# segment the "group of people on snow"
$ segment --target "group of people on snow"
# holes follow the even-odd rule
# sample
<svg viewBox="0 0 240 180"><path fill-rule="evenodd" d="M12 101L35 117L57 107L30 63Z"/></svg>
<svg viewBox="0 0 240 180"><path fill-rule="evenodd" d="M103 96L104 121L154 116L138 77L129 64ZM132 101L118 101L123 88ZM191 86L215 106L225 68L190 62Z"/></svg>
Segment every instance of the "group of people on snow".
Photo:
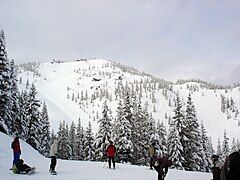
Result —
<svg viewBox="0 0 240 180"><path fill-rule="evenodd" d="M34 171L35 171L36 168L34 167L30 167L29 165L25 164L23 159L20 159L21 151L19 139L19 137L15 137L11 145L11 147L13 150L13 164L11 169L14 173L18 174L20 173L24 173L28 174ZM58 174L57 173L55 170L56 165L57 161L57 157L56 159L57 154L58 140L56 139L55 138L51 146L50 151L50 158L51 160L49 172L54 175Z"/></svg>
<svg viewBox="0 0 240 180"><path fill-rule="evenodd" d="M225 163L221 161L218 155L212 155L211 159L213 166L212 168L213 180L236 180L240 179L240 150L237 152L233 152L225 159ZM153 142L148 149L148 153L150 160L149 165L150 163L150 169L155 169L158 174L158 180L164 180L167 174L169 168L173 163L169 158L170 156L161 157L157 156L157 153ZM25 162L20 158L21 152L19 137L15 137L13 143L12 141L11 147L13 150L13 162L12 171L15 173L21 173L23 172L28 174L30 172L35 169L35 168L23 163ZM51 158L49 173L56 175L57 173L55 169L57 162L57 154L58 144L59 140L55 138L51 146L50 151L50 160ZM111 140L109 138L109 144L106 149L106 155L108 159L108 163L109 169L113 164L113 169L115 169L115 164L116 148Z"/></svg>

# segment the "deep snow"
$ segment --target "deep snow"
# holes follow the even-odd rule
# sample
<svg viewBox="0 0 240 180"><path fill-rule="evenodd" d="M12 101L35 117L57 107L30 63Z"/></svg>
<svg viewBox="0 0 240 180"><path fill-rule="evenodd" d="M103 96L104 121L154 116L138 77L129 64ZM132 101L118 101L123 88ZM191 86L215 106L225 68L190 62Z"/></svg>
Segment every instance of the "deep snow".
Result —
<svg viewBox="0 0 240 180"><path fill-rule="evenodd" d="M21 158L29 165L37 167L36 172L32 175L14 174L9 170L12 164L12 151L10 145L13 139L10 137L0 132L0 143L1 141L0 150L0 179L5 180L24 180L28 179L41 180L55 179L60 180L64 180L68 179L75 180L157 180L157 173L145 166L138 166L126 164L121 164L117 163L116 170L111 170L107 168L107 164L104 162L75 161L62 160L58 160L56 168L58 174L57 176L51 175L48 171L49 169L50 159L46 158L42 156L35 150L23 141L20 141L22 152ZM211 173L191 172L170 169L168 174L165 180L211 180Z"/></svg>

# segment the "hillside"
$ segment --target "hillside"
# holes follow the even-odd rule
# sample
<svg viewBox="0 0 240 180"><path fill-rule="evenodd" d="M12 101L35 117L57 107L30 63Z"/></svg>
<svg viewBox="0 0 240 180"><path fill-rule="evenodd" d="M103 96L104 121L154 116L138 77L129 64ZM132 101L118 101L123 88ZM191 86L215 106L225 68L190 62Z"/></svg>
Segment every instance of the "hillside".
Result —
<svg viewBox="0 0 240 180"><path fill-rule="evenodd" d="M122 89L130 88L130 94L141 100L143 107L147 107L149 112L156 121L163 121L168 128L168 122L173 113L175 95L178 93L185 107L188 94L191 93L194 104L196 109L198 120L203 123L215 146L218 138L222 139L224 130L226 130L227 134L231 142L231 138L240 139L240 117L239 113L240 107L240 87L228 88L209 87L207 83L201 82L185 82L176 84L157 78L145 73L141 73L134 69L117 64L109 61L98 59L92 60L81 60L70 62L58 62L54 61L46 63L30 65L20 65L18 77L20 79L19 84L20 89L25 89L27 81L30 83L34 82L37 88L39 97L41 100L46 102L49 112L51 128L57 130L60 121L64 120L68 123L75 122L80 118L84 127L87 127L88 121L92 121L93 131L96 132L98 128L97 119L101 118L102 110L102 105L106 99L111 110L113 119L116 115L116 111L118 103L122 96ZM221 111L222 103L222 98L226 104L224 111Z"/></svg>
<svg viewBox="0 0 240 180"><path fill-rule="evenodd" d="M16 179L20 180L33 179L39 180L56 179L61 180L69 178L72 180L136 180L151 180L157 178L157 172L148 170L150 167L141 166L137 166L125 164L117 164L117 170L109 170L106 166L104 162L77 161L58 160L57 167L58 175L54 176L50 175L48 171L49 167L50 160L41 156L40 154L27 144L23 141L20 141L22 149L22 153L21 157L25 160L25 162L31 166L37 167L36 173L29 176L20 174L13 174L9 169L12 163L12 152L10 148L10 145L12 141L12 138L0 132L0 140L1 144L0 149L0 153L1 167L0 169L1 179L8 180L12 180ZM209 173L189 172L170 169L166 180L208 180L211 178L211 174Z"/></svg>

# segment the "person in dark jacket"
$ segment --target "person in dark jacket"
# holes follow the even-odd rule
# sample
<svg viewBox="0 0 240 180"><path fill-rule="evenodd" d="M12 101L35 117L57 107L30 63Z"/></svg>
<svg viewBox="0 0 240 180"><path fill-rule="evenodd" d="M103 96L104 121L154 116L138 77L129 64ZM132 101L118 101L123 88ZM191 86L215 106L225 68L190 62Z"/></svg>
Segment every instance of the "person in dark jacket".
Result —
<svg viewBox="0 0 240 180"><path fill-rule="evenodd" d="M158 180L164 180L165 176L166 177L168 170L169 167L173 164L171 160L168 159L168 157L160 157L156 158L153 162L153 166L154 168L158 173Z"/></svg>
<svg viewBox="0 0 240 180"><path fill-rule="evenodd" d="M13 143L12 141L11 147L13 150L13 165L17 163L20 159L21 151L20 146L19 137L15 137Z"/></svg>
<svg viewBox="0 0 240 180"><path fill-rule="evenodd" d="M212 168L213 180L220 180L220 176L221 170L223 166L223 162L220 160L218 155L212 155L211 159L212 159L213 166Z"/></svg>
<svg viewBox="0 0 240 180"><path fill-rule="evenodd" d="M35 167L32 168L28 165L23 163L25 162L21 159L19 161L15 163L12 169L13 172L17 174L22 173L27 173L27 174Z"/></svg>
<svg viewBox="0 0 240 180"><path fill-rule="evenodd" d="M110 170L111 168L111 160L113 164L113 166L114 170L115 168L115 161L114 157L115 157L116 150L115 146L114 146L112 141L110 139L109 141L110 145L107 147L106 151L108 159L109 167Z"/></svg>
<svg viewBox="0 0 240 180"><path fill-rule="evenodd" d="M227 176L227 180L236 180L240 179L240 153L238 152L234 152L230 154L229 157L229 168L228 168L229 170Z"/></svg>

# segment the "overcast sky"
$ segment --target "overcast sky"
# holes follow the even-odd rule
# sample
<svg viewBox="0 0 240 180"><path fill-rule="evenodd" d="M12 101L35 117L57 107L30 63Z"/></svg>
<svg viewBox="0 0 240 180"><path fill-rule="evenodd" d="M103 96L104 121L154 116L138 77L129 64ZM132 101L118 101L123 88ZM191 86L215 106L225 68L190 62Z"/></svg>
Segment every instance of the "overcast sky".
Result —
<svg viewBox="0 0 240 180"><path fill-rule="evenodd" d="M108 59L122 63L153 74L168 80L175 80L179 78L198 78L209 81L215 82L230 83L235 81L240 82L240 0L198 0L178 0L174 1L148 0L57 0L0 0L0 28L5 30L9 58L14 58L16 62L31 61L35 60L40 61L47 61L53 59L69 60L79 58L101 58Z"/></svg>

